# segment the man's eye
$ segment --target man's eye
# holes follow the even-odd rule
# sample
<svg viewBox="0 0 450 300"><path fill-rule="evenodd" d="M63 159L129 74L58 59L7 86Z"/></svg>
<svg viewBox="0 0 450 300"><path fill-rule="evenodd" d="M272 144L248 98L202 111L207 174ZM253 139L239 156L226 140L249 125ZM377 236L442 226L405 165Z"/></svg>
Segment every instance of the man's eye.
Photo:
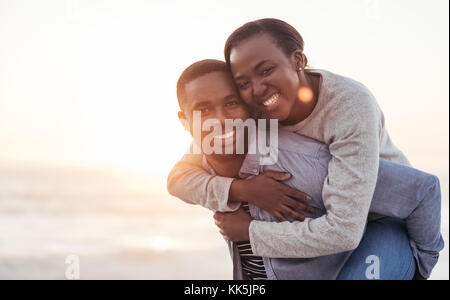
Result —
<svg viewBox="0 0 450 300"><path fill-rule="evenodd" d="M226 105L227 107L228 105L228 107L237 105L239 103L236 101L232 101L230 103L229 101Z"/></svg>
<svg viewBox="0 0 450 300"><path fill-rule="evenodd" d="M210 112L210 109L208 108L201 108L200 111L202 114L206 114Z"/></svg>
<svg viewBox="0 0 450 300"><path fill-rule="evenodd" d="M239 83L238 86L239 89L242 90L247 88L249 84L248 82L241 82L243 83Z"/></svg>

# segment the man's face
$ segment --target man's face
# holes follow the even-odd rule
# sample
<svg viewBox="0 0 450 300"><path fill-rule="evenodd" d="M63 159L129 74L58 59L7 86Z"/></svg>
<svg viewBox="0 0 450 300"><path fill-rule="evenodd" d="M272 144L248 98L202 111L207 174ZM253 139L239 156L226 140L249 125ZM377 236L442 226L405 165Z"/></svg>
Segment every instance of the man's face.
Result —
<svg viewBox="0 0 450 300"><path fill-rule="evenodd" d="M222 145L223 149L222 153L224 153L225 146L232 144L235 152L236 146L237 135L242 134L233 129L226 133L225 122L226 119L236 120L235 119L247 120L250 116L245 103L241 100L232 80L231 75L225 72L217 71L202 76L188 83L185 88L187 101L184 106L184 113L189 123L192 135L193 121L193 111L201 111L201 125L208 120L215 119L221 124L222 132L214 134L213 143L220 141ZM201 141L195 141L199 146L204 139L213 132L213 127L209 130L201 132Z"/></svg>

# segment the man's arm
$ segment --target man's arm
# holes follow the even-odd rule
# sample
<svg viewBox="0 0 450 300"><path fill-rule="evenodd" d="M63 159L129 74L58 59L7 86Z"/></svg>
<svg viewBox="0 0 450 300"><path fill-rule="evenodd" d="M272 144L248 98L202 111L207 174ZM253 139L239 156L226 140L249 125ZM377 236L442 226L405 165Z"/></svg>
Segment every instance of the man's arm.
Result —
<svg viewBox="0 0 450 300"><path fill-rule="evenodd" d="M172 169L168 176L167 183L167 188L170 194L190 204L197 204L212 210L225 212L230 211L234 211L239 208L240 202L229 200L229 195L230 187L234 179L220 176L214 176L207 172L202 167L202 155L190 154L185 154L181 160Z"/></svg>
<svg viewBox="0 0 450 300"><path fill-rule="evenodd" d="M289 187L279 182L290 179L290 174L275 172L267 172L248 180L242 180L212 175L203 169L202 164L202 156L193 154L185 154L181 161L176 164L170 173L167 180L167 187L170 194L190 204L197 204L209 209L216 211L226 212L235 211L240 207L240 203L244 201L259 207L271 213L280 220L286 220L286 215L298 220L302 220L306 217L296 211L301 210L311 210L310 206L293 199L309 201L310 197L306 194Z"/></svg>

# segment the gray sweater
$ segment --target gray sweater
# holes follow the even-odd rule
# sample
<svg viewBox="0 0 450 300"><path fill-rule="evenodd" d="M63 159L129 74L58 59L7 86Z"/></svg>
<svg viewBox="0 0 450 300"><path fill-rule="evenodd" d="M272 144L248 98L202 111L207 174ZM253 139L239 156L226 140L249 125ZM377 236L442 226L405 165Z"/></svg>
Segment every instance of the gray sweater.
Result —
<svg viewBox="0 0 450 300"><path fill-rule="evenodd" d="M268 236L296 237L304 242L295 246L296 257L314 257L332 254L356 248L362 237L376 183L380 158L409 166L408 160L392 143L385 128L383 114L373 96L368 89L356 81L322 70L307 70L321 76L320 92L317 104L311 115L305 120L293 126L282 128L306 136L327 144L332 157L328 166L328 175L325 180L322 192L322 197L327 213L320 218L291 223L286 222L280 223L253 221L250 226L250 239L255 255L270 257L284 257L275 245L270 245L270 241L276 243L278 239L267 239ZM202 167L201 155L185 155L168 176L168 189L171 194L187 202L201 205L212 210L225 211L235 211L239 206L227 206L229 189L233 179L210 175Z"/></svg>
<svg viewBox="0 0 450 300"><path fill-rule="evenodd" d="M322 235L315 232L315 222L320 222L323 215L336 213L325 209L325 202L322 198L323 183L328 175L328 166L331 156L326 145L315 140L290 132L278 130L278 143L269 146L278 151L276 162L271 166L261 164L261 157L258 153L248 154L242 164L238 176L243 179L248 179L267 171L289 172L293 177L284 183L309 194L313 199L308 203L315 208L313 212L301 212L308 218L302 223L287 217L293 230L285 230L287 224L282 224L271 214L249 203L250 212L255 224L268 222L270 230L260 232L261 236L253 235L250 240L253 253L272 253L270 257L262 257L268 279L336 279L352 253L349 248L357 248L353 242L342 243L342 252L313 258L309 257L302 257L307 247L313 247L311 253L326 248L325 241L310 244L310 239L306 237L341 235L342 240L353 240L352 236L346 237L339 227L334 227ZM417 263L417 268L423 277L428 278L439 257L439 252L445 247L440 233L441 197L438 178L410 167L380 159L377 181L369 212L376 214L405 220L412 251ZM228 242L233 264L234 279L246 279L242 266L242 261L236 243ZM363 247L359 252L369 251L365 255L376 255L379 250L373 243L369 249ZM217 174L204 157L203 168L212 174ZM384 236L377 235L377 243L385 243ZM369 232L368 240L374 238ZM256 139L249 139L253 143L257 143Z"/></svg>

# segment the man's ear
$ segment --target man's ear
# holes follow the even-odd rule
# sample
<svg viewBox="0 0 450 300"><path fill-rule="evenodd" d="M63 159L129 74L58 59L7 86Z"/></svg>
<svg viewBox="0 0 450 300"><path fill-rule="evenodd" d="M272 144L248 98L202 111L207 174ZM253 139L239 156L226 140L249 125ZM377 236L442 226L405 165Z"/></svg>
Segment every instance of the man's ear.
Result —
<svg viewBox="0 0 450 300"><path fill-rule="evenodd" d="M179 112L178 113L178 117L180 121L180 122L185 130L189 132L190 132L190 128L189 121L187 119L185 114L181 111Z"/></svg>

